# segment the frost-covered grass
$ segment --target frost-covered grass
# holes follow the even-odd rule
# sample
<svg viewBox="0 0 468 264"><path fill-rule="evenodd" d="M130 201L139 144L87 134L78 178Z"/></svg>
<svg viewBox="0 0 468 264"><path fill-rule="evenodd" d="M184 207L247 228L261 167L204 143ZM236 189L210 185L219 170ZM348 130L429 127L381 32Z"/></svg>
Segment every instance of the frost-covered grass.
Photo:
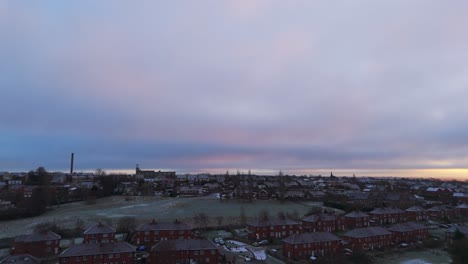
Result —
<svg viewBox="0 0 468 264"><path fill-rule="evenodd" d="M410 251L394 254L387 256L383 259L378 258L378 262L377 260L376 263L385 264L447 264L451 263L451 259L447 252L438 249L432 250L426 249L428 250L416 251Z"/></svg>
<svg viewBox="0 0 468 264"><path fill-rule="evenodd" d="M173 220L175 219L184 220L190 224L194 215L198 213L204 213L209 217L213 217L208 224L216 226L216 216L223 216L223 224L226 224L238 222L242 210L247 217L254 217L258 215L260 211L267 210L273 218L280 212L287 212L292 213L297 212L301 217L309 210L310 206L290 202L270 201L259 200L252 203L245 203L234 201L222 201L211 197L177 198L133 197L129 199L121 196L114 196L96 200L95 204L89 205L85 202L80 202L62 205L49 211L42 215L35 217L0 222L0 238L14 237L20 234L32 232L34 226L40 223L54 221L59 225L65 228L74 228L78 218L83 220L86 226L88 226L104 219L115 224L120 217L129 216L137 218L138 222L141 223L152 219L161 220Z"/></svg>

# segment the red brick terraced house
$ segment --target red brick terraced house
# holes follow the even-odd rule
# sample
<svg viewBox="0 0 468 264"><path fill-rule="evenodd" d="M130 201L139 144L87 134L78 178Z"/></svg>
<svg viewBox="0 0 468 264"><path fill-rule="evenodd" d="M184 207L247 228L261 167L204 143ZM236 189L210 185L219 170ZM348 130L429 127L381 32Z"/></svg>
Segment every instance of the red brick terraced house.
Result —
<svg viewBox="0 0 468 264"><path fill-rule="evenodd" d="M45 231L43 232L35 232L32 234L25 235L21 235L15 238L13 245L12 251L12 255L29 254L35 257L42 258L48 256L55 255L59 253L59 247L61 236L53 232L49 231Z"/></svg>
<svg viewBox="0 0 468 264"><path fill-rule="evenodd" d="M423 221L428 219L428 216L425 209L419 206L414 206L405 210L406 216L407 221Z"/></svg>
<svg viewBox="0 0 468 264"><path fill-rule="evenodd" d="M82 244L74 245L63 251L59 258L59 263L62 264L135 264L135 260L136 248L126 242L111 242L109 243L94 244L96 243Z"/></svg>
<svg viewBox="0 0 468 264"><path fill-rule="evenodd" d="M374 227L359 228L347 232L343 235L343 239L349 243L348 247L353 250L362 249L370 249L386 247L390 245L393 241L393 237L392 233L385 229L381 227L376 226Z"/></svg>
<svg viewBox="0 0 468 264"><path fill-rule="evenodd" d="M293 259L305 259L311 256L315 256L319 257L326 256L331 256L340 253L342 245L341 239L337 237L329 232L314 232L312 233L306 233L298 234L290 236L282 241L283 255L288 258Z"/></svg>
<svg viewBox="0 0 468 264"><path fill-rule="evenodd" d="M214 264L223 263L221 254L214 243L208 240L189 239L185 240L162 240L150 249L150 264L167 264L184 263L188 264L192 263L203 264Z"/></svg>
<svg viewBox="0 0 468 264"><path fill-rule="evenodd" d="M468 204L463 203L463 204L457 206L456 209L457 211L458 209L458 215L463 216L461 217L467 218L468 216Z"/></svg>
<svg viewBox="0 0 468 264"><path fill-rule="evenodd" d="M452 243L456 232L458 231L465 236L466 239L468 236L468 226L464 225L460 225L458 226L453 226L449 228L445 231L445 238L447 242Z"/></svg>
<svg viewBox="0 0 468 264"><path fill-rule="evenodd" d="M132 243L139 245L144 245L150 247L156 244L160 240L188 239L193 238L192 228L186 224L177 221L175 222L158 222L154 221L144 224L137 228L132 238Z"/></svg>
<svg viewBox="0 0 468 264"><path fill-rule="evenodd" d="M343 217L346 228L349 229L367 227L369 226L369 215L364 213L360 211L354 211L347 214Z"/></svg>
<svg viewBox="0 0 468 264"><path fill-rule="evenodd" d="M456 209L446 205L437 205L427 209L427 213L430 219L440 220L441 219L451 219L457 216L458 213Z"/></svg>
<svg viewBox="0 0 468 264"><path fill-rule="evenodd" d="M20 255L12 255L8 256L0 261L0 264L41 264L41 259L35 257L28 254L22 254Z"/></svg>
<svg viewBox="0 0 468 264"><path fill-rule="evenodd" d="M116 230L108 225L102 223L98 223L100 224L95 225L84 231L84 238L83 242L84 244L93 243L104 243L115 242L116 240L115 236Z"/></svg>
<svg viewBox="0 0 468 264"><path fill-rule="evenodd" d="M334 214L314 214L303 218L302 223L302 228L304 232L333 232L343 230L345 229L345 225L343 219Z"/></svg>
<svg viewBox="0 0 468 264"><path fill-rule="evenodd" d="M370 224L372 225L376 225L391 224L401 222L406 222L406 215L404 211L398 208L393 208L383 207L381 208L375 208L373 211L369 212L370 220Z"/></svg>
<svg viewBox="0 0 468 264"><path fill-rule="evenodd" d="M283 219L276 218L274 219L258 219L247 223L248 235L249 239L256 240L268 239L279 238L285 238L292 235L297 234L302 232L302 227L301 223L287 218Z"/></svg>
<svg viewBox="0 0 468 264"><path fill-rule="evenodd" d="M428 227L425 226L419 223L411 222L407 222L405 223L400 223L390 226L387 230L393 233L393 238L395 243L406 242L414 242L423 240L427 238L429 234L428 233Z"/></svg>

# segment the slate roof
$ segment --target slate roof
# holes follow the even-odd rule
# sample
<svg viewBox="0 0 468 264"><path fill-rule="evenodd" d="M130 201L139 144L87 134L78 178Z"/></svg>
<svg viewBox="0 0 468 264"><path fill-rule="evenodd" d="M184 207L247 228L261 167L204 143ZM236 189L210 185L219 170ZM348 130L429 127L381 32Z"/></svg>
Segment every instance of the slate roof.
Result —
<svg viewBox="0 0 468 264"><path fill-rule="evenodd" d="M153 221L142 225L135 230L138 231L146 231L167 230L191 230L192 228L186 224L185 223L177 222L179 223L171 222L159 222Z"/></svg>
<svg viewBox="0 0 468 264"><path fill-rule="evenodd" d="M460 209L468 209L468 205L464 203L464 204L459 205L455 208Z"/></svg>
<svg viewBox="0 0 468 264"><path fill-rule="evenodd" d="M313 214L315 215L311 215L304 218L303 221L310 222L327 221L335 221L337 220L337 216L332 214Z"/></svg>
<svg viewBox="0 0 468 264"><path fill-rule="evenodd" d="M377 226L375 227L370 227L354 229L345 233L343 236L357 238L361 238L377 236L386 235L391 235L391 232L381 227Z"/></svg>
<svg viewBox="0 0 468 264"><path fill-rule="evenodd" d="M314 232L312 233L308 233L296 234L289 237L283 240L283 242L290 244L302 244L315 242L336 241L340 241L341 239L329 232Z"/></svg>
<svg viewBox="0 0 468 264"><path fill-rule="evenodd" d="M434 206L426 210L429 211L433 212L444 211L448 211L452 210L452 208L448 206L444 205L436 205L438 206Z"/></svg>
<svg viewBox="0 0 468 264"><path fill-rule="evenodd" d="M185 239L183 240L163 240L161 241L151 248L151 251L170 251L191 250L217 250L216 245L212 242L206 239Z"/></svg>
<svg viewBox="0 0 468 264"><path fill-rule="evenodd" d="M298 222L290 219L288 218L282 219L276 218L272 218L274 219L269 219L265 220L261 219L255 219L257 220L247 222L248 225L253 226L273 226L292 225L298 225L302 224Z"/></svg>
<svg viewBox="0 0 468 264"><path fill-rule="evenodd" d="M0 260L0 264L7 264L11 263L18 264L40 264L41 262L41 260L40 259L35 257L28 254L21 254L23 255L8 256L2 260Z"/></svg>
<svg viewBox="0 0 468 264"><path fill-rule="evenodd" d="M405 212L398 208L394 208L383 207L379 208L376 208L372 211L368 213L372 214L394 214L401 213Z"/></svg>
<svg viewBox="0 0 468 264"><path fill-rule="evenodd" d="M405 211L410 212L424 212L425 210L425 209L419 206L413 206L411 207L406 209Z"/></svg>
<svg viewBox="0 0 468 264"><path fill-rule="evenodd" d="M401 223L395 224L386 229L393 232L406 232L419 230L423 229L427 229L427 227L421 224L413 222L408 222L404 223Z"/></svg>
<svg viewBox="0 0 468 264"><path fill-rule="evenodd" d="M102 234L115 233L116 231L115 229L108 225L106 224L100 223L96 225L95 225L84 231L84 234L88 235L89 234Z"/></svg>
<svg viewBox="0 0 468 264"><path fill-rule="evenodd" d="M361 218L368 217L370 216L360 211L353 211L345 215L345 217L354 218Z"/></svg>
<svg viewBox="0 0 468 264"><path fill-rule="evenodd" d="M446 230L446 233L455 233L457 229L463 234L466 236L468 235L468 226L453 226Z"/></svg>
<svg viewBox="0 0 468 264"><path fill-rule="evenodd" d="M61 236L51 231L46 231L48 232L36 232L32 234L22 235L16 237L14 241L17 242L36 242L41 241L60 240L61 238Z"/></svg>
<svg viewBox="0 0 468 264"><path fill-rule="evenodd" d="M130 243L120 241L118 242L107 243L95 244L82 244L74 245L64 251L60 255L60 257L66 257L85 256L103 254L127 253L136 252L136 247L129 244Z"/></svg>

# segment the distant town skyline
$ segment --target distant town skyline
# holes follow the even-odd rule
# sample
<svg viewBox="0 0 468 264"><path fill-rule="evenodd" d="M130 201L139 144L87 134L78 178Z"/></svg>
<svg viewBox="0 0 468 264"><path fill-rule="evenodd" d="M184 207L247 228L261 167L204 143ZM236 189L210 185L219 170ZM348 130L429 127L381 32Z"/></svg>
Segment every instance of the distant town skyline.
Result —
<svg viewBox="0 0 468 264"><path fill-rule="evenodd" d="M253 170L329 175L330 170L342 175L426 177L468 179L468 37L466 33L468 1L375 1L367 0L338 3L326 1L175 1L142 1L138 3L123 1L7 1L0 1L0 158L0 171L27 171L42 166L52 171L68 169L70 152L76 153L76 171L100 168L108 170L132 169L138 162L144 168L167 168L182 172Z"/></svg>

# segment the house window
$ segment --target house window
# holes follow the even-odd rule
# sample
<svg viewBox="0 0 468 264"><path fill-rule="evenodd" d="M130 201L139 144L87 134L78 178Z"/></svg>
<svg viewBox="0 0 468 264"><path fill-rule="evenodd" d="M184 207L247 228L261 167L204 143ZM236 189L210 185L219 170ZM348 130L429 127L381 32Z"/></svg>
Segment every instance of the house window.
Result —
<svg viewBox="0 0 468 264"><path fill-rule="evenodd" d="M62 258L62 260L61 258L62 262L67 262L68 260L68 258Z"/></svg>
<svg viewBox="0 0 468 264"><path fill-rule="evenodd" d="M76 257L76 261L79 262L80 262L80 257L78 257L80 256Z"/></svg>
<svg viewBox="0 0 468 264"><path fill-rule="evenodd" d="M114 256L117 258L121 257L120 256L120 254L118 253Z"/></svg>
<svg viewBox="0 0 468 264"><path fill-rule="evenodd" d="M83 256L82 258L84 262L85 261L87 260L87 256Z"/></svg>
<svg viewBox="0 0 468 264"><path fill-rule="evenodd" d="M113 257L113 254L109 254L108 257L110 259L114 258Z"/></svg>

